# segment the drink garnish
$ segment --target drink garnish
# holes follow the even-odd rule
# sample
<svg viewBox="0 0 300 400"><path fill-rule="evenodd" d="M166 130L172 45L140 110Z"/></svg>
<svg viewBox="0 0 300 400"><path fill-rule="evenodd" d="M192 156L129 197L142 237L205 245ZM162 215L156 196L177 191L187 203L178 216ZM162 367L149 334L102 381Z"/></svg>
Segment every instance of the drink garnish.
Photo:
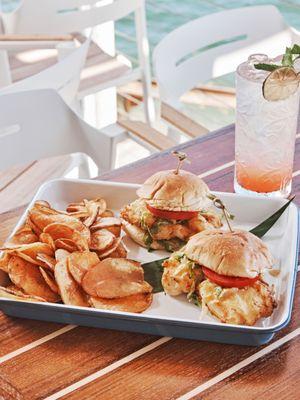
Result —
<svg viewBox="0 0 300 400"><path fill-rule="evenodd" d="M277 101L286 99L297 91L299 86L299 76L295 70L291 67L282 67L277 69L270 73L263 83L262 89L264 98L269 101Z"/></svg>
<svg viewBox="0 0 300 400"><path fill-rule="evenodd" d="M185 162L189 163L189 161L186 154L182 152L176 151L172 151L172 155L174 155L178 160L178 164L176 170L173 172L177 175L178 175L181 167L184 161Z"/></svg>
<svg viewBox="0 0 300 400"><path fill-rule="evenodd" d="M296 44L291 47L287 47L280 64L276 64L260 63L254 64L254 67L259 70L269 71L270 73L265 80L262 87L262 90L264 98L269 101L277 101L286 99L298 90L300 78L300 74L295 69L294 62L300 58L300 46Z"/></svg>

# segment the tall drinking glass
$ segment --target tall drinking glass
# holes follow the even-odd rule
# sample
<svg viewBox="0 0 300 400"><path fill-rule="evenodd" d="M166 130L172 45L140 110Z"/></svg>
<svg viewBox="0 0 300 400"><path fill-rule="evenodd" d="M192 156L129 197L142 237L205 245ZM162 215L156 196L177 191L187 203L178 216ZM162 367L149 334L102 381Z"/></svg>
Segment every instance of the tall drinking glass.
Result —
<svg viewBox="0 0 300 400"><path fill-rule="evenodd" d="M295 140L299 107L299 90L284 100L274 101L267 101L262 95L262 85L269 72L255 69L254 64L263 62L267 63L271 61L266 55L257 54L249 57L249 59L238 67L236 75L236 91L237 101L235 143L235 191L239 193L270 196L280 196L287 197L290 193L291 189Z"/></svg>

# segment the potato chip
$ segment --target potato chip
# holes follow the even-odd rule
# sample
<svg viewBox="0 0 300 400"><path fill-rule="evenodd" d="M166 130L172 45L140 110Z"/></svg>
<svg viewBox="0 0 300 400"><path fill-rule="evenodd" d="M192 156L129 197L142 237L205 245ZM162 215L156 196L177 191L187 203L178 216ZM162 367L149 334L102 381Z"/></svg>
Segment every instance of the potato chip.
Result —
<svg viewBox="0 0 300 400"><path fill-rule="evenodd" d="M58 223L66 225L74 230L78 231L86 240L88 243L90 240L90 231L81 221L76 218L66 214L62 214L57 212L56 214L49 214L42 211L38 208L34 208L28 211L30 220L32 221L34 225L38 227L42 231L44 231L44 228L49 225L54 223Z"/></svg>
<svg viewBox="0 0 300 400"><path fill-rule="evenodd" d="M24 291L15 285L14 284L10 284L10 285L4 287L7 289L7 290L16 295L21 295L21 296L25 294Z"/></svg>
<svg viewBox="0 0 300 400"><path fill-rule="evenodd" d="M91 202L90 204L88 201L88 206L86 206L88 214L88 217L84 219L85 220L83 222L85 226L90 227L95 221L97 219L100 208L100 206L95 203Z"/></svg>
<svg viewBox="0 0 300 400"><path fill-rule="evenodd" d="M9 289L4 287L0 287L0 298L5 298L13 300L25 301L32 302L45 302L45 299L36 296L32 296L24 294L20 294L16 295L14 292Z"/></svg>
<svg viewBox="0 0 300 400"><path fill-rule="evenodd" d="M88 214L87 210L84 204L82 203L71 203L67 206L66 211L71 214L76 213L80 213L84 215L86 217Z"/></svg>
<svg viewBox="0 0 300 400"><path fill-rule="evenodd" d="M58 239L55 241L55 245L57 249L63 249L71 253L79 250L76 244L73 240L69 239Z"/></svg>
<svg viewBox="0 0 300 400"><path fill-rule="evenodd" d="M9 276L12 282L17 286L23 290L26 294L34 296L40 297L50 302L55 302L59 300L59 296L50 290L48 286L45 282L37 266L30 263L17 256L14 256L10 259L8 267L9 271Z"/></svg>
<svg viewBox="0 0 300 400"><path fill-rule="evenodd" d="M46 283L53 292L59 294L59 289L53 275L44 270L43 268L39 267L40 272Z"/></svg>
<svg viewBox="0 0 300 400"><path fill-rule="evenodd" d="M81 284L82 280L83 277L88 270L95 265L100 261L96 253L92 252L84 251L86 252L74 252L68 256L67 261L68 268L70 273L77 283Z"/></svg>
<svg viewBox="0 0 300 400"><path fill-rule="evenodd" d="M59 288L59 291L64 304L79 306L84 306L88 307L89 305L87 298L81 287L75 281L68 270L67 263L67 259L63 259L56 264L54 273L56 282Z"/></svg>
<svg viewBox="0 0 300 400"><path fill-rule="evenodd" d="M96 220L96 221L90 228L92 233L100 229L107 229L117 237L119 237L121 233L121 220L115 217L107 217L101 218L101 217Z"/></svg>
<svg viewBox="0 0 300 400"><path fill-rule="evenodd" d="M4 271L4 272L8 273L8 263L11 256L9 253L5 252L3 252L0 257L0 270Z"/></svg>
<svg viewBox="0 0 300 400"><path fill-rule="evenodd" d="M47 269L51 271L54 271L54 269L56 262L55 258L52 257L47 255L47 254L42 253L38 253L36 258L39 263L40 266L42 266Z"/></svg>
<svg viewBox="0 0 300 400"><path fill-rule="evenodd" d="M40 253L52 256L54 253L50 246L48 244L40 242L36 242L31 244L17 245L11 245L7 246L5 250L10 253L18 256L31 263L38 265L40 265L39 261L37 259L37 254Z"/></svg>
<svg viewBox="0 0 300 400"><path fill-rule="evenodd" d="M102 213L101 217L114 217L114 212L111 210L107 209Z"/></svg>
<svg viewBox="0 0 300 400"><path fill-rule="evenodd" d="M101 198L98 198L90 200L89 201L85 199L83 200L84 204L89 212L89 207L93 207L92 208L96 205L98 208L98 215L100 216L106 211L106 207L107 207L105 199Z"/></svg>
<svg viewBox="0 0 300 400"><path fill-rule="evenodd" d="M111 253L109 255L110 258L126 258L127 256L128 251L126 247L125 246L122 241L121 241L116 249Z"/></svg>
<svg viewBox="0 0 300 400"><path fill-rule="evenodd" d="M152 287L146 282L129 282L122 279L109 279L107 280L99 281L97 284L96 292L95 296L108 299L125 297L136 294L145 293L152 293Z"/></svg>
<svg viewBox="0 0 300 400"><path fill-rule="evenodd" d="M49 234L45 233L42 232L39 237L39 240L44 243L48 244L53 250L54 252L56 249L55 244L53 239L52 238Z"/></svg>
<svg viewBox="0 0 300 400"><path fill-rule="evenodd" d="M26 222L31 228L34 233L39 237L39 236L42 232L42 231L33 221L30 216L27 216Z"/></svg>
<svg viewBox="0 0 300 400"><path fill-rule="evenodd" d="M106 258L116 251L116 250L119 246L121 242L121 238L115 238L111 246L107 249L101 252L98 251L97 253L100 259L102 259Z"/></svg>
<svg viewBox="0 0 300 400"><path fill-rule="evenodd" d="M44 229L44 233L48 233L52 238L55 242L55 246L57 247L58 246L56 242L56 240L61 239L67 239L72 240L75 244L78 250L84 251L85 250L89 250L89 244L85 237L78 231L69 226L70 225L59 223L54 223L47 225Z"/></svg>
<svg viewBox="0 0 300 400"><path fill-rule="evenodd" d="M91 240L90 249L92 250L101 252L109 248L113 243L115 239L115 237L112 233L105 229L94 232L93 235L92 233Z"/></svg>
<svg viewBox="0 0 300 400"><path fill-rule="evenodd" d="M9 240L6 244L30 244L39 241L38 236L34 233L29 225L25 224L25 225L18 229L15 233Z"/></svg>
<svg viewBox="0 0 300 400"><path fill-rule="evenodd" d="M153 296L150 292L146 294L138 294L120 298L108 299L99 298L95 297L90 297L90 303L94 308L114 311L131 312L136 313L140 313L144 311L151 305Z"/></svg>
<svg viewBox="0 0 300 400"><path fill-rule="evenodd" d="M35 202L34 205L34 206L41 207L46 207L51 209L51 206L47 201L43 200L39 200Z"/></svg>
<svg viewBox="0 0 300 400"><path fill-rule="evenodd" d="M60 261L61 261L67 258L70 254L69 252L63 249L59 249L55 251L55 258L57 262Z"/></svg>
<svg viewBox="0 0 300 400"><path fill-rule="evenodd" d="M128 287L125 284L130 282L142 284L144 281L144 272L139 263L133 260L123 259L115 259L109 258L102 261L89 269L84 276L82 280L82 287L89 295L101 298L104 292L105 281L108 285L111 283L112 288L110 297L120 297L128 295L124 293ZM137 292L143 292L141 287L135 286ZM115 289L119 285L120 287L120 294L117 293ZM122 283L125 288L121 290ZM127 290L131 291L134 289L130 288ZM144 291L147 291L146 286Z"/></svg>

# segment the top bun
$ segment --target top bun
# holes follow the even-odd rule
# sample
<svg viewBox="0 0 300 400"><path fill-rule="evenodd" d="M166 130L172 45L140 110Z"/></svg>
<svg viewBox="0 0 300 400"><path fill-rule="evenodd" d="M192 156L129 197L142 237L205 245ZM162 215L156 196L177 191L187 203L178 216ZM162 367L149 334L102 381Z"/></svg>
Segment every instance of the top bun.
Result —
<svg viewBox="0 0 300 400"><path fill-rule="evenodd" d="M149 201L147 201L149 205L162 210L179 211L198 211L206 207L211 203L207 196L210 193L208 187L203 180L194 174L181 169L177 175L174 170L164 170L156 173L147 179L143 185L137 191L138 196Z"/></svg>
<svg viewBox="0 0 300 400"><path fill-rule="evenodd" d="M222 275L241 277L253 278L266 269L272 267L273 261L272 257L268 248L258 237L249 232L240 230L231 231L214 230L212 231L203 231L193 236L188 242L185 249L185 254L192 260Z"/></svg>

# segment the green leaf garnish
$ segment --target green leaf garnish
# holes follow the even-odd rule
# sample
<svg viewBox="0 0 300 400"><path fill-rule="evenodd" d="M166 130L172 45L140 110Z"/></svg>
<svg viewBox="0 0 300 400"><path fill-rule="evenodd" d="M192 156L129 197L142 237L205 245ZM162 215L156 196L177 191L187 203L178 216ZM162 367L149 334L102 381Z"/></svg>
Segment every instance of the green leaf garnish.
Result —
<svg viewBox="0 0 300 400"><path fill-rule="evenodd" d="M254 228L250 230L250 232L260 238L264 236L277 221L283 213L293 200L294 200L295 196L293 196L288 202L277 211L269 217L264 221Z"/></svg>
<svg viewBox="0 0 300 400"><path fill-rule="evenodd" d="M271 64L261 63L257 63L259 64L254 64L254 67L259 70L263 70L271 72L281 67L279 65Z"/></svg>
<svg viewBox="0 0 300 400"><path fill-rule="evenodd" d="M165 291L164 290L161 281L163 272L163 268L162 263L168 258L166 258L158 260L142 264L142 268L144 269L144 278L153 288L153 293L157 293Z"/></svg>
<svg viewBox="0 0 300 400"><path fill-rule="evenodd" d="M145 279L153 288L153 293L158 293L164 291L161 281L163 272L163 268L162 264L167 258L157 260L142 264L143 270L144 268ZM250 230L250 232L260 238L264 236L278 220L294 199L295 197L294 195L288 202L277 211L261 223L254 228Z"/></svg>
<svg viewBox="0 0 300 400"><path fill-rule="evenodd" d="M291 49L291 54L296 54L300 55L300 45L296 44L295 43Z"/></svg>
<svg viewBox="0 0 300 400"><path fill-rule="evenodd" d="M300 52L300 46L297 44L295 44L291 47L286 47L286 49L281 61L280 65L271 64L267 63L260 63L254 64L255 69L263 70L271 72L281 67L287 67L294 68L294 64L295 60L299 58Z"/></svg>

